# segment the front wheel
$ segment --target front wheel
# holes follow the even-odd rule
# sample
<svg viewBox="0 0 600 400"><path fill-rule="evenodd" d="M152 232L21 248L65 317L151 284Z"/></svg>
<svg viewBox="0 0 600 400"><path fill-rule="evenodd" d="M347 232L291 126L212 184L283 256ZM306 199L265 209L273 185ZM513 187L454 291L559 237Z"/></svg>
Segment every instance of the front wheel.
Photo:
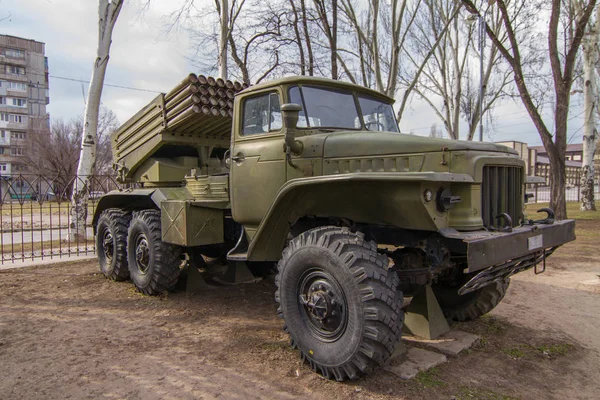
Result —
<svg viewBox="0 0 600 400"><path fill-rule="evenodd" d="M306 361L312 369L326 377L338 380L353 379L370 372L389 358L400 340L404 315L402 309L402 294L396 290L398 279L396 274L388 270L388 257L378 254L376 243L365 241L362 233L352 233L347 228L321 227L303 233L290 241L278 265L276 300L279 304L278 313L285 321L284 330L290 335L292 346L298 348L302 359Z"/></svg>
<svg viewBox="0 0 600 400"><path fill-rule="evenodd" d="M129 229L127 243L128 262L131 279L140 292L149 295L154 295L172 290L176 284L180 273L181 257L181 248L177 246L163 242L161 238L161 229L160 210L143 210L134 212Z"/></svg>

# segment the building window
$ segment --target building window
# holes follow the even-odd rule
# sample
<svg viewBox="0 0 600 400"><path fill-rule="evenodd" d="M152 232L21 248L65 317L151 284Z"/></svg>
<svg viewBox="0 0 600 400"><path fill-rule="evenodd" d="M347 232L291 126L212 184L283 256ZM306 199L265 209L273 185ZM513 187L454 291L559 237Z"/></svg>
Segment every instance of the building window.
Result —
<svg viewBox="0 0 600 400"><path fill-rule="evenodd" d="M27 101L26 99L16 98L12 98L12 104L13 106L22 107L26 107L27 103Z"/></svg>
<svg viewBox="0 0 600 400"><path fill-rule="evenodd" d="M5 153L5 149L4 147L0 147L0 155L4 155Z"/></svg>
<svg viewBox="0 0 600 400"><path fill-rule="evenodd" d="M21 156L25 154L24 148L20 147L11 147L11 155L16 156Z"/></svg>
<svg viewBox="0 0 600 400"><path fill-rule="evenodd" d="M0 163L0 170L3 171L7 171L7 164L2 163L1 165Z"/></svg>
<svg viewBox="0 0 600 400"><path fill-rule="evenodd" d="M25 75L25 68L20 66L10 65L6 65L6 73L8 74L21 75Z"/></svg>
<svg viewBox="0 0 600 400"><path fill-rule="evenodd" d="M14 123L24 124L27 120L25 116L21 115L11 114L9 114L9 122Z"/></svg>
<svg viewBox="0 0 600 400"><path fill-rule="evenodd" d="M0 113L0 121L6 122L23 124L27 123L27 117L23 115L12 114L4 113Z"/></svg>
<svg viewBox="0 0 600 400"><path fill-rule="evenodd" d="M25 58L25 51L23 50L17 49L13 49L7 48L3 50L2 55L3 53L6 57L17 58Z"/></svg>
<svg viewBox="0 0 600 400"><path fill-rule="evenodd" d="M26 137L26 133L24 132L18 132L12 131L11 134L11 138L14 139L25 139Z"/></svg>
<svg viewBox="0 0 600 400"><path fill-rule="evenodd" d="M0 130L0 139L4 140L6 137L6 131L4 130Z"/></svg>
<svg viewBox="0 0 600 400"><path fill-rule="evenodd" d="M14 170L17 171L26 171L27 169L26 165L22 164L14 164L13 167Z"/></svg>
<svg viewBox="0 0 600 400"><path fill-rule="evenodd" d="M8 89L15 90L25 91L27 90L27 86L25 83L21 82L5 81L4 84L6 84Z"/></svg>
<svg viewBox="0 0 600 400"><path fill-rule="evenodd" d="M6 99L5 97L1 97L0 95L0 105L5 105L6 103Z"/></svg>

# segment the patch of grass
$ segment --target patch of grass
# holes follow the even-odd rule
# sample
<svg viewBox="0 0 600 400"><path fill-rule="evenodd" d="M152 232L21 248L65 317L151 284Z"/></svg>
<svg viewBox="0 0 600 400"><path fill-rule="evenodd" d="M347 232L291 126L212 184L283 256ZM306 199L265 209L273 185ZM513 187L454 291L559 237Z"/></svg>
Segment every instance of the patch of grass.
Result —
<svg viewBox="0 0 600 400"><path fill-rule="evenodd" d="M527 354L528 346L526 345L518 345L511 347L502 349L502 352L509 356L511 358L515 359L519 359L525 357Z"/></svg>
<svg viewBox="0 0 600 400"><path fill-rule="evenodd" d="M557 343L553 344L546 344L534 346L529 344L519 344L506 348L502 349L502 352L514 359L519 359L528 356L544 356L550 358L564 356L570 352L574 347L573 345L566 343Z"/></svg>
<svg viewBox="0 0 600 400"><path fill-rule="evenodd" d="M567 214L568 218L578 219L583 220L595 220L600 219L600 211L580 211L581 202L566 202L567 210ZM529 218L533 219L537 219L536 212L538 209L549 206L549 203L531 203L526 205L526 213ZM544 213L540 213L541 216L545 215Z"/></svg>
<svg viewBox="0 0 600 400"><path fill-rule="evenodd" d="M507 327L503 322L492 316L488 314L481 316L480 320L485 327L488 333L493 334L500 334L504 333Z"/></svg>
<svg viewBox="0 0 600 400"><path fill-rule="evenodd" d="M491 390L462 386L459 393L453 397L457 400L468 400L472 399L483 400L519 400L519 398L506 395L495 392Z"/></svg>
<svg viewBox="0 0 600 400"><path fill-rule="evenodd" d="M438 371L436 368L432 368L426 371L420 371L415 378L415 379L422 387L426 388L430 388L444 386L447 384L441 380L437 376Z"/></svg>
<svg viewBox="0 0 600 400"><path fill-rule="evenodd" d="M544 355L549 357L564 356L573 349L573 345L569 344L553 344L549 345L540 345L535 348Z"/></svg>
<svg viewBox="0 0 600 400"><path fill-rule="evenodd" d="M288 350L292 349L288 342L271 342L267 343L264 343L261 345L262 349L269 351L275 351Z"/></svg>

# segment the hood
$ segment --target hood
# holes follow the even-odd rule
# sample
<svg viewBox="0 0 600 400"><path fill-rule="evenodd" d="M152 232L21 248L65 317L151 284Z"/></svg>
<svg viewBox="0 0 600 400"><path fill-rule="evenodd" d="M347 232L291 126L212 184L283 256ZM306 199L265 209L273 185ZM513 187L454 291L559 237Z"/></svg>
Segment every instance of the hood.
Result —
<svg viewBox="0 0 600 400"><path fill-rule="evenodd" d="M518 154L516 151L505 146L484 142L477 142L431 138L397 133L383 132L365 132L350 131L329 133L325 139L323 157L329 158L384 155L435 152L442 151L443 147L447 151L461 151L468 150L490 152L499 152L513 154Z"/></svg>

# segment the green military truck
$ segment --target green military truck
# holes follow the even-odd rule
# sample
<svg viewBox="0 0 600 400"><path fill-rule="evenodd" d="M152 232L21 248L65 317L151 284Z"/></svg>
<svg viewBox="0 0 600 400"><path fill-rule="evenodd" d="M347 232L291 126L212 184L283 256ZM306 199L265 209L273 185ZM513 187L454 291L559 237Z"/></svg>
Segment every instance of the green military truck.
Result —
<svg viewBox="0 0 600 400"><path fill-rule="evenodd" d="M400 340L403 321L403 296L413 296L426 285L432 288L446 317L458 321L475 319L493 309L504 298L511 275L540 265L559 246L574 239L574 220L554 221L552 210L544 209L543 219L533 220L524 214L526 167L515 151L500 145L419 137L400 133L392 106L394 100L375 91L353 84L311 77L288 77L243 89L236 83L191 75L168 94L162 94L113 134L113 155L119 179L133 188L111 192L100 199L94 218L98 256L103 273L111 279L131 279L141 292L151 295L172 289L177 281L183 259L195 260L198 254L214 256L225 250L230 264L240 266L260 262L277 262L276 293L277 311L294 346L314 371L338 380L352 379L371 371L390 357Z"/></svg>

